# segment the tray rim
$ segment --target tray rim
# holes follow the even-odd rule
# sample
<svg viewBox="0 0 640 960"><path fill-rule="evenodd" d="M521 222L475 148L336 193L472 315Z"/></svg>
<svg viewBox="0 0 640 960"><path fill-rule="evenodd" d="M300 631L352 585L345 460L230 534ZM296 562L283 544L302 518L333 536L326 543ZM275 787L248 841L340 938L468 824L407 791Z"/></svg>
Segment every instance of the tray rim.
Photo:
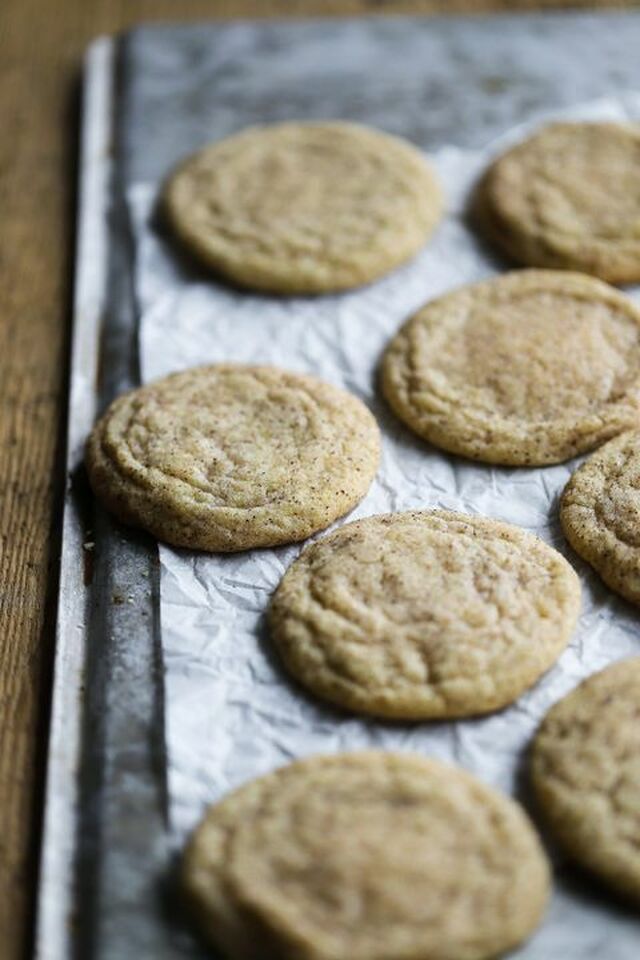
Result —
<svg viewBox="0 0 640 960"><path fill-rule="evenodd" d="M64 960L72 955L74 911L74 866L76 857L79 792L78 775L81 753L84 670L89 612L84 582L84 559L93 546L87 541L83 520L73 488L73 477L82 461L84 443L97 415L100 342L107 301L107 287L110 197L114 163L113 153L116 39L100 35L88 47L83 64L80 152L79 156L77 232L73 296L70 377L67 428L60 578L55 635L55 650L37 899L34 955L43 960Z"/></svg>

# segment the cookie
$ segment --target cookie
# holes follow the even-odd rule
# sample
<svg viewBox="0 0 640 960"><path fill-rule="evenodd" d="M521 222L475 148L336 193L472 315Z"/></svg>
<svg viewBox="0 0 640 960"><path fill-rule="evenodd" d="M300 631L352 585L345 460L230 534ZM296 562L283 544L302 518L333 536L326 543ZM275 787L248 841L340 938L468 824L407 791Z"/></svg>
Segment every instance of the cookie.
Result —
<svg viewBox="0 0 640 960"><path fill-rule="evenodd" d="M633 603L640 604L640 429L623 433L600 448L573 474L562 495L560 507L560 518L565 535L572 546L599 574L607 585Z"/></svg>
<svg viewBox="0 0 640 960"><path fill-rule="evenodd" d="M188 845L182 868L184 889L204 934L231 958L282 960L459 960L488 960L518 944L538 926L549 894L549 868L535 832L520 806L459 769L417 756L370 751L308 758L247 784L210 809Z"/></svg>
<svg viewBox="0 0 640 960"><path fill-rule="evenodd" d="M532 535L510 525L486 518L439 510L375 516L345 525L307 548L289 568L274 595L269 612L270 633L286 667L306 688L328 701L356 712L391 718L420 719L467 716L496 710L513 701L553 664L570 639L580 608L580 586L575 572L559 553Z"/></svg>
<svg viewBox="0 0 640 960"><path fill-rule="evenodd" d="M441 217L443 203L439 186L424 156L405 140L353 123L324 122L320 123L288 123L251 128L212 145L189 157L165 183L162 206L171 228L183 245L207 265L240 286L284 294L317 294L351 288L373 281L418 253Z"/></svg>
<svg viewBox="0 0 640 960"><path fill-rule="evenodd" d="M487 234L508 256L525 265L583 271L613 283L631 283L640 281L640 126L608 123L560 123L544 127L528 139L508 151L494 162L479 186L476 199L476 218Z"/></svg>
<svg viewBox="0 0 640 960"><path fill-rule="evenodd" d="M264 366L221 364L176 373L115 399L90 435L86 452L86 465L93 490L122 522L142 527L169 544L211 551L234 551L298 541L323 528L355 506L365 495L376 472L379 456L379 430L373 417L357 397L315 378Z"/></svg>
<svg viewBox="0 0 640 960"><path fill-rule="evenodd" d="M640 406L640 309L618 291L588 276L554 271L520 270L456 290L429 303L404 325L387 348L382 363L382 389L392 409L415 433L445 450L482 462L510 465L543 465L562 461L587 451L638 422Z"/></svg>
<svg viewBox="0 0 640 960"><path fill-rule="evenodd" d="M535 738L531 759L531 776L541 811L557 839L575 860L598 875L616 890L640 903L640 657L617 662L587 679L548 712Z"/></svg>

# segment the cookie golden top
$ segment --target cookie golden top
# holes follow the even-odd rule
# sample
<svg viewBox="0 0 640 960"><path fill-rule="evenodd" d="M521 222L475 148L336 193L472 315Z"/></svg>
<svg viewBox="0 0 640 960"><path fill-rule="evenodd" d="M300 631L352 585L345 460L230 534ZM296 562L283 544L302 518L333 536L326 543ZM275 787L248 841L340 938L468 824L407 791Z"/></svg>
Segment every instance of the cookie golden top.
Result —
<svg viewBox="0 0 640 960"><path fill-rule="evenodd" d="M591 448L638 422L640 407L640 309L618 291L588 276L554 271L522 270L459 289L430 303L404 325L385 351L382 372L383 390L392 408L415 432L448 451L486 462L516 465L541 465L558 462Z"/></svg>
<svg viewBox="0 0 640 960"><path fill-rule="evenodd" d="M348 524L307 548L288 570L274 596L269 615L272 636L288 669L311 691L339 705L368 714L411 719L467 716L499 708L515 699L554 662L567 643L576 623L580 602L579 579L561 555L534 536L500 521L445 511L425 511L376 516Z"/></svg>
<svg viewBox="0 0 640 960"><path fill-rule="evenodd" d="M404 140L352 123L325 122L321 123L291 123L251 128L206 148L186 160L169 178L164 189L164 210L177 237L201 260L241 286L288 294L323 293L357 286L376 279L417 253L441 216L442 202L439 186L421 153Z"/></svg>
<svg viewBox="0 0 640 960"><path fill-rule="evenodd" d="M480 186L478 200L480 217L489 233L504 251L525 265L581 270L614 283L630 283L640 280L640 126L608 123L559 123L545 127L495 161Z"/></svg>
<svg viewBox="0 0 640 960"><path fill-rule="evenodd" d="M599 874L617 889L640 902L640 774L640 657L617 662L589 678L552 708L545 718L535 739L532 755L532 780L540 805L557 837L577 860Z"/></svg>
<svg viewBox="0 0 640 960"><path fill-rule="evenodd" d="M560 510L560 516L564 532L574 549L595 568L609 586L631 601L640 604L640 430L625 432L596 451L572 476L563 493Z"/></svg>
<svg viewBox="0 0 640 960"><path fill-rule="evenodd" d="M353 507L366 493L376 471L379 457L379 432L373 416L356 397L314 378L269 367L223 364L176 373L118 398L95 427L87 444L87 466L93 489L122 521L143 527L168 543L200 549L229 551L297 541L324 527Z"/></svg>
<svg viewBox="0 0 640 960"><path fill-rule="evenodd" d="M244 786L210 810L190 842L183 868L185 888L206 932L234 957L255 955L303 960L421 960L481 960L501 954L527 936L538 923L548 894L549 870L537 838L521 808L461 770L417 756L375 752L308 758Z"/></svg>

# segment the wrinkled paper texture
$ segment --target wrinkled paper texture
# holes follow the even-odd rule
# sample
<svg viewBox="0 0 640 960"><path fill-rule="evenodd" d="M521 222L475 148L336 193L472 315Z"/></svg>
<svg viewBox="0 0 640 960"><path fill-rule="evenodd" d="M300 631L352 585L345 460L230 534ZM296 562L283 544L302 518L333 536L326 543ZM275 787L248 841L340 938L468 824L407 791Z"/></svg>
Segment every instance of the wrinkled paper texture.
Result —
<svg viewBox="0 0 640 960"><path fill-rule="evenodd" d="M534 532L569 556L581 575L584 602L579 626L567 650L545 677L508 709L484 718L439 723L391 724L344 715L308 697L288 681L271 652L264 616L270 595L302 545L215 557L161 545L161 623L166 675L166 725L171 825L178 846L209 804L240 783L304 755L370 747L414 751L458 764L488 783L529 803L523 771L523 754L545 711L583 678L614 660L640 652L640 627L636 610L612 593L566 546L557 523L558 497L576 462L539 469L509 469L474 464L430 448L404 428L387 409L376 388L375 368L386 342L410 314L434 296L505 269L467 228L463 214L469 189L495 152L526 134L535 124L527 124L476 153L447 147L431 155L447 197L447 215L431 241L414 261L367 288L332 296L284 299L237 292L184 264L171 242L156 229L154 211L159 184L134 183L128 195L136 250L135 291L140 312L141 359L144 382L196 364L223 361L268 363L313 374L353 392L370 407L384 436L381 467L368 495L346 520L383 512L432 507L447 508L499 518ZM616 903L593 891L551 846L558 873L553 899L541 931L515 955L523 960L637 959L640 942L640 923ZM640 95L620 102L600 101L552 117L623 120L640 115Z"/></svg>

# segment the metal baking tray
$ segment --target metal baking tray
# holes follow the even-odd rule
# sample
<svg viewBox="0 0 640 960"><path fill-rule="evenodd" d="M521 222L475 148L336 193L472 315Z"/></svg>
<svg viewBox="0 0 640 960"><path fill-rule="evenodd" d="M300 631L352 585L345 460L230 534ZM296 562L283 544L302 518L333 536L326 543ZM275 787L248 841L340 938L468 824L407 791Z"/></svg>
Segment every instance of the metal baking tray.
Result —
<svg viewBox="0 0 640 960"><path fill-rule="evenodd" d="M172 854L168 840L163 671L159 624L158 548L149 538L118 526L91 500L82 468L83 444L96 416L115 395L140 383L136 302L131 270L134 251L124 196L131 179L155 177L182 154L194 112L209 119L212 139L225 133L236 110L255 120L301 116L346 115L375 124L378 117L419 143L479 147L508 128L547 110L639 87L640 14L521 15L480 18L391 18L144 26L122 37L98 39L89 49L85 66L73 334L60 588L35 952L41 960L203 957L204 953L182 924L172 891ZM178 123L162 123L162 94L180 86L180 74L156 69L163 56L186 72L196 68L202 49L217 62L206 101L188 102ZM281 63L295 50L295 66L283 90Z"/></svg>

